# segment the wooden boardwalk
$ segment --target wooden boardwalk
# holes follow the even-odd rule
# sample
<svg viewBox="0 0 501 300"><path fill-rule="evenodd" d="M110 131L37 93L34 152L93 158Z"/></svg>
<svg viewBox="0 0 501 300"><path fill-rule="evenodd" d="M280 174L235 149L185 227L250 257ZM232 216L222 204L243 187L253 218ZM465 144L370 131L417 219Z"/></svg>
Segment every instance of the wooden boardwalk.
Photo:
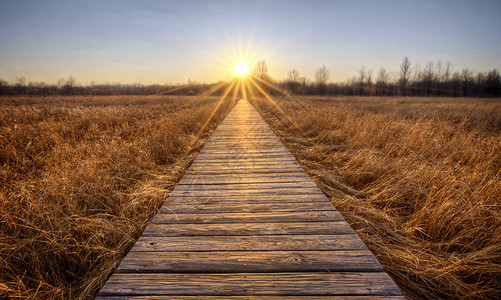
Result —
<svg viewBox="0 0 501 300"><path fill-rule="evenodd" d="M100 292L100 299L132 298L157 299L215 299L224 296L240 299L293 299L353 298L358 299L403 299L398 288L328 199L317 187L252 106L242 99L216 130L158 213Z"/></svg>

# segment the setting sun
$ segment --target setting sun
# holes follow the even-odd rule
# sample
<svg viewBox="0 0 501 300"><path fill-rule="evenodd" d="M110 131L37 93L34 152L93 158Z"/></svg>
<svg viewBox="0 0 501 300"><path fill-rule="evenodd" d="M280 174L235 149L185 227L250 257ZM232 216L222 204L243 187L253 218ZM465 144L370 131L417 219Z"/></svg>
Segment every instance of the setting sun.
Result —
<svg viewBox="0 0 501 300"><path fill-rule="evenodd" d="M249 68L247 63L242 61L240 62L238 62L235 67L235 73L240 76L246 76L248 72Z"/></svg>

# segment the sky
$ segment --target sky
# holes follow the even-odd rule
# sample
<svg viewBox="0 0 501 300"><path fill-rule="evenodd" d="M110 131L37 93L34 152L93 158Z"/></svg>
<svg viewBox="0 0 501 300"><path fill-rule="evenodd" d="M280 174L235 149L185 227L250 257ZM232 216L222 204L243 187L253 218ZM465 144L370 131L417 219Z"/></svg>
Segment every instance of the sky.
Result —
<svg viewBox="0 0 501 300"><path fill-rule="evenodd" d="M486 71L494 68L501 69L501 0L455 0L409 1L403 0L359 1L355 0L263 1L216 0L204 1L191 0L135 1L121 0L55 1L0 0L0 78L12 82L23 75L27 81L54 83L71 75L81 84L112 82L149 84L182 83L190 80L200 82L214 82L232 78L234 65L242 59L252 65L256 60L263 59L267 62L271 77L279 80L287 78L287 72L295 67L302 76L313 79L315 69L324 65L330 69L330 81L341 82L354 75L363 66L376 72L381 66L396 72L404 56L408 56L413 64L423 66L430 61L450 61L456 71L466 67L476 71Z"/></svg>

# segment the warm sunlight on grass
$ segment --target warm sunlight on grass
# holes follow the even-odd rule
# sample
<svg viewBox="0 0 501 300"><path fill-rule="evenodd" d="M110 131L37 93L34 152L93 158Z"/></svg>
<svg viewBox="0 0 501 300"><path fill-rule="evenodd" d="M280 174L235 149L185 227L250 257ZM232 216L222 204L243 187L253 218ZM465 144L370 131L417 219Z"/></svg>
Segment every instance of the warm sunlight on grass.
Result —
<svg viewBox="0 0 501 300"><path fill-rule="evenodd" d="M0 97L0 162L3 166L0 170L0 298L51 299L92 299L109 275L126 254L200 149L209 135L231 109L236 102L225 98L228 91L220 97L140 96L54 96L42 98L20 97Z"/></svg>
<svg viewBox="0 0 501 300"><path fill-rule="evenodd" d="M501 120L499 99L444 98L294 97L277 97L267 93L263 97L251 99L252 103L270 124L285 144L342 214L409 299L467 299L477 298L499 299L501 289L498 281L492 278L500 278L501 194L500 182Z"/></svg>

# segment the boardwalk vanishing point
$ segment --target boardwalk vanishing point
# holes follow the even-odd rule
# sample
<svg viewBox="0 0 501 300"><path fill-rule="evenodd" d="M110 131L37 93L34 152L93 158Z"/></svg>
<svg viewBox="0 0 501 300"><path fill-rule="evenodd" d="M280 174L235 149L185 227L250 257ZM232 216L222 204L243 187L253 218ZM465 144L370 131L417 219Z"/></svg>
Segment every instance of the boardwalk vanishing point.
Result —
<svg viewBox="0 0 501 300"><path fill-rule="evenodd" d="M246 100L240 100L224 121L220 124L157 214L100 292L99 299L215 299L228 297L238 299L369 299L404 299L399 289L337 210L314 183L257 112Z"/></svg>

